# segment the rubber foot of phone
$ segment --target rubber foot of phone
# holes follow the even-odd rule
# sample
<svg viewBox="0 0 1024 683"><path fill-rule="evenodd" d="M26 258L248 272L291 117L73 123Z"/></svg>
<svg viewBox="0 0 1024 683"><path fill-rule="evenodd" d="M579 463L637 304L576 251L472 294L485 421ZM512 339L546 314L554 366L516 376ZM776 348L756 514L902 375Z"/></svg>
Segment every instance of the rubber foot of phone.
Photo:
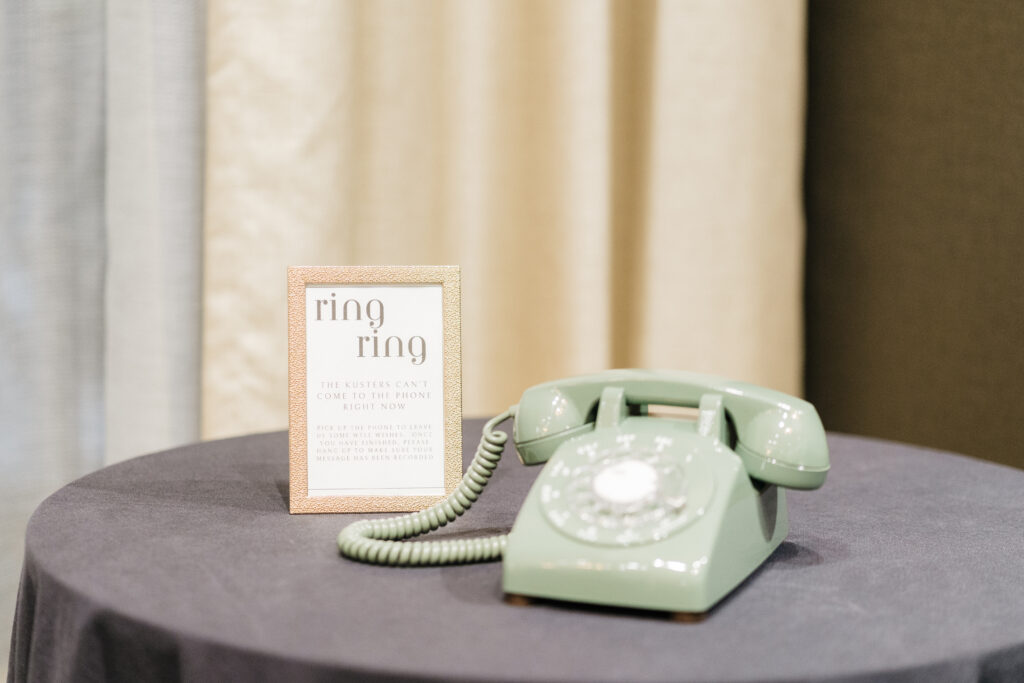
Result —
<svg viewBox="0 0 1024 683"><path fill-rule="evenodd" d="M672 612L670 615L670 620L677 623L698 623L705 620L707 613L705 612L696 613L688 612Z"/></svg>
<svg viewBox="0 0 1024 683"><path fill-rule="evenodd" d="M530 597L524 595L514 594L505 594L504 599L505 603L512 606L523 607L531 605L533 601Z"/></svg>

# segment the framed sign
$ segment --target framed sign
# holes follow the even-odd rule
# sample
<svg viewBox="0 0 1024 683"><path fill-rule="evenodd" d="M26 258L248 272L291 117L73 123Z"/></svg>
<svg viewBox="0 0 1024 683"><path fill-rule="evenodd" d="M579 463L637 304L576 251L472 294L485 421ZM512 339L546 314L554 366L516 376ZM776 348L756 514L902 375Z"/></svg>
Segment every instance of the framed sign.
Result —
<svg viewBox="0 0 1024 683"><path fill-rule="evenodd" d="M457 266L288 267L289 375L289 508L291 513L394 511L420 510L438 501L454 490L462 476L461 443L461 409L460 274Z"/></svg>

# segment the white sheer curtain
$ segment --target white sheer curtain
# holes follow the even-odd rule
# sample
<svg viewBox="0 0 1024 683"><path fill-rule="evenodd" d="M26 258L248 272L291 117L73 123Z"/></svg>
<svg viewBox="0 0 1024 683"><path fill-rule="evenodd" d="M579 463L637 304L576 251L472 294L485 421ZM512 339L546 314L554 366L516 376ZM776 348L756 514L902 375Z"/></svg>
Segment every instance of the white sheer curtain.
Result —
<svg viewBox="0 0 1024 683"><path fill-rule="evenodd" d="M106 201L105 393L106 459L111 462L198 439L201 293L201 254L205 5L199 0L180 2L107 0Z"/></svg>
<svg viewBox="0 0 1024 683"><path fill-rule="evenodd" d="M26 522L35 505L60 485L109 462L199 438L199 285L201 265L202 115L205 4L200 2L42 0L0 4L0 385L0 642L8 643Z"/></svg>

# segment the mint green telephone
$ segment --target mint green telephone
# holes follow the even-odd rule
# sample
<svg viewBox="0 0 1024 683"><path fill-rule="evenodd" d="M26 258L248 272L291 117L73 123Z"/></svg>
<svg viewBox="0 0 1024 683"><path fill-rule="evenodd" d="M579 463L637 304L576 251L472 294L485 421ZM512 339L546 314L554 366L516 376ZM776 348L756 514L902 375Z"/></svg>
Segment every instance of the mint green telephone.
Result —
<svg viewBox="0 0 1024 683"><path fill-rule="evenodd" d="M813 489L823 484L830 465L823 426L811 403L772 390L710 376L668 371L616 370L542 384L528 389L516 406L487 422L474 460L456 491L446 500L418 513L387 519L362 520L345 528L337 538L342 555L373 564L414 565L485 561L503 557L503 588L507 594L678 612L705 612L765 561L789 532L784 488ZM514 415L514 444L524 465L550 462L535 481L509 535L430 542L402 542L453 521L473 504L496 467L507 438L495 425ZM698 407L696 421L650 416L649 404Z"/></svg>

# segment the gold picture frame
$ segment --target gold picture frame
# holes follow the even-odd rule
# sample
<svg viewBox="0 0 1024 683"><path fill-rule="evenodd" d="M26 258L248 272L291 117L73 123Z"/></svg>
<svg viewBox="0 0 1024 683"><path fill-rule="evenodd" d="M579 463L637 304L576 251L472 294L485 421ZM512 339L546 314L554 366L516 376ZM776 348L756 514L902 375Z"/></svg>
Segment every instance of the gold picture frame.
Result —
<svg viewBox="0 0 1024 683"><path fill-rule="evenodd" d="M288 303L289 467L289 511L293 513L397 512L423 509L445 498L455 489L462 476L461 397L461 309L460 271L458 266L290 266L287 271ZM439 322L441 347L440 368L433 366L435 350L430 352L430 378L441 372L441 391L396 392L391 387L409 382L330 382L320 381L321 386L373 386L384 390L351 394L365 396L415 396L415 402L332 403L321 397L349 398L349 392L316 393L310 408L310 382L317 383L321 367L355 367L398 368L397 363L408 361L405 372L419 371L415 361L427 366L428 345L436 340L433 334L407 338L408 360L403 355L402 338L377 335L394 316L393 311L385 318L385 307L396 308L379 295L365 302L365 321L355 294L344 300L340 319L337 310L338 292L385 292L388 301L405 299L408 316L427 321L424 325L436 334ZM397 474L406 478L411 470L422 471L431 482L436 482L435 464L438 436L443 442L443 491L434 484L422 487L321 487L325 480L338 481L347 466L362 473L368 467L374 481ZM407 414L413 405L430 420L417 420L415 433L393 421L380 448L373 448L372 437L388 407L401 405ZM348 335L344 348L330 345L328 354L320 339L326 328L335 338L348 323L366 323L367 327L351 329L372 334ZM411 449L408 467L400 464L346 463L349 459L400 458L401 448ZM352 410L362 405L368 406L366 415L377 423L359 428L361 415ZM439 285L440 305L437 312L417 303L423 295L435 302ZM316 431L311 443L310 428L344 430L341 437ZM345 416L336 428L324 421L323 415ZM419 339L422 355L413 355L414 339ZM371 319L371 304L376 302L380 317ZM311 461L313 472L316 495L310 495ZM440 419L434 424L439 399L441 403ZM423 387L432 388L433 381L424 379ZM402 434L430 437L403 439ZM313 461L309 460L311 445L316 449ZM428 444L432 446L400 446L396 444ZM324 320L345 323L325 326ZM309 347L317 358L309 358ZM421 489L430 493L412 493Z"/></svg>

